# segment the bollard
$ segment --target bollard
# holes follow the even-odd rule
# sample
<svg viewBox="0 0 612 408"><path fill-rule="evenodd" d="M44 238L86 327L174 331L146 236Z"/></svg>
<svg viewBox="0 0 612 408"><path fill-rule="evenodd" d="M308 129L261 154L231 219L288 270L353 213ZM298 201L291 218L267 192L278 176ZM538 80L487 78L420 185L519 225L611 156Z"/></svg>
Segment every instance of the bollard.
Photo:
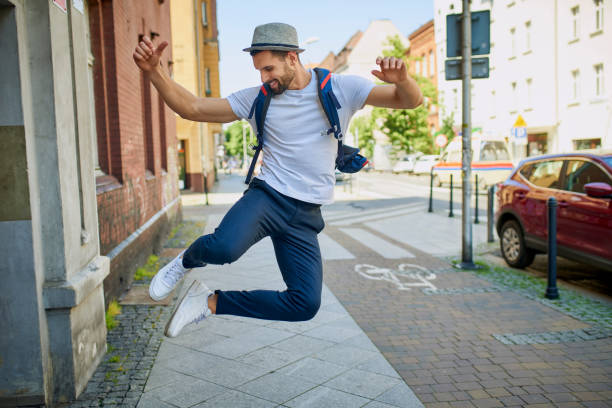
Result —
<svg viewBox="0 0 612 408"><path fill-rule="evenodd" d="M550 197L547 202L548 212L548 280L545 297L549 299L558 299L559 295L556 283L556 277L557 267L556 263L557 249L557 241L556 237L557 227L557 219L556 219L558 203L554 197Z"/></svg>
<svg viewBox="0 0 612 408"><path fill-rule="evenodd" d="M478 180L478 174L475 174L475 218L474 222L475 224L479 224L479 209L478 202L479 196L478 198L479 193Z"/></svg>
<svg viewBox="0 0 612 408"><path fill-rule="evenodd" d="M433 168L432 166L430 173L430 186L429 205L428 212L433 212Z"/></svg>
<svg viewBox="0 0 612 408"><path fill-rule="evenodd" d="M453 208L453 176L451 173L450 178L450 194L449 215L447 216L451 217L454 217Z"/></svg>
<svg viewBox="0 0 612 408"><path fill-rule="evenodd" d="M207 175L205 172L204 175L204 183L205 201L205 205L209 206L208 193L207 179Z"/></svg>
<svg viewBox="0 0 612 408"><path fill-rule="evenodd" d="M488 203L487 210L487 242L494 242L494 203L495 190L496 188L494 184L493 186L489 187L487 195L487 205Z"/></svg>

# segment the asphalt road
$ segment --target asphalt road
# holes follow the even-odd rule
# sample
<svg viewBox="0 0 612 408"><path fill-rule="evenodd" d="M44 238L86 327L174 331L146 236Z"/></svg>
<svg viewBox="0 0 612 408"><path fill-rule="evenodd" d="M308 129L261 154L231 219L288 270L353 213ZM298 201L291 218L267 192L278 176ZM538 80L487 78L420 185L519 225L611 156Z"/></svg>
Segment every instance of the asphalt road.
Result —
<svg viewBox="0 0 612 408"><path fill-rule="evenodd" d="M405 174L398 174L375 172L359 173L353 180L353 189L357 189L363 193L390 199L410 198L416 201L422 201L428 204L429 192L429 175L418 176ZM579 290L587 291L612 302L612 273L604 270L558 257L557 266L557 274L558 280ZM449 205L450 192L448 187L434 187L434 208L438 210L441 208L448 209ZM534 263L525 271L537 276L547 276L547 258L546 254L537 255ZM485 191L481 191L479 197L479 215L481 223L486 223L486 211L487 199ZM487 259L496 264L506 266L499 248L487 254ZM461 189L457 188L453 193L453 207L455 212L460 214L461 206ZM472 195L472 211L474 211L475 204L474 195Z"/></svg>

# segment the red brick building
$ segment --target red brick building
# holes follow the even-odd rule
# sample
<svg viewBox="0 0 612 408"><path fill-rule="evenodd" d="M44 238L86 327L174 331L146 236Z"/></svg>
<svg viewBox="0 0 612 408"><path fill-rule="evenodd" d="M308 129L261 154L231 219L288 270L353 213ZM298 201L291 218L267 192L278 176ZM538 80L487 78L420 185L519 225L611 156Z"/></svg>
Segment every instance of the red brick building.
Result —
<svg viewBox="0 0 612 408"><path fill-rule="evenodd" d="M111 257L111 272L104 282L105 299L116 298L131 281L135 267L146 259L154 250L159 248L163 235L181 215L178 186L177 161L177 144L175 114L166 106L148 79L134 63L132 53L140 38L146 34L156 42L159 38L171 42L169 1L128 1L90 0L89 7L93 83L98 154L98 165L96 181L101 254ZM169 46L164 52L162 66L172 72L172 50Z"/></svg>
<svg viewBox="0 0 612 408"><path fill-rule="evenodd" d="M410 44L407 54L409 61L409 70L411 74L416 74L428 78L437 90L437 60L436 45L434 35L434 21L433 19L420 27L408 36ZM429 128L435 131L440 129L438 110L436 106L432 106L429 113L428 120Z"/></svg>

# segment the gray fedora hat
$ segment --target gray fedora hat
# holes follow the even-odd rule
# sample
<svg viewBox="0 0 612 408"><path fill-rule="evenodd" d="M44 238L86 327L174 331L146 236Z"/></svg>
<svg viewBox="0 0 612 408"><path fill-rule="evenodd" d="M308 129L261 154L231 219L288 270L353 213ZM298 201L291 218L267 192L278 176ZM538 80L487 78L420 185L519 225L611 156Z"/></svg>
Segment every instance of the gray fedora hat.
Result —
<svg viewBox="0 0 612 408"><path fill-rule="evenodd" d="M267 50L286 51L294 51L298 53L303 52L304 49L299 48L299 44L296 29L290 25L282 23L269 23L267 24L257 26L254 31L251 47L242 50L246 52Z"/></svg>

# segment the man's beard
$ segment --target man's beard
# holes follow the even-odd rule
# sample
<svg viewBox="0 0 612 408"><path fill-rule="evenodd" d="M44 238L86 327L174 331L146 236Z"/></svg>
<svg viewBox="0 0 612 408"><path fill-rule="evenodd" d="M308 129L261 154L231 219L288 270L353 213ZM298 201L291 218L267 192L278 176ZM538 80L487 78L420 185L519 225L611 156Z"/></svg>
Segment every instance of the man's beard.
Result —
<svg viewBox="0 0 612 408"><path fill-rule="evenodd" d="M273 94L278 95L282 94L286 90L287 90L290 84L293 80L295 76L295 71L286 70L284 74L280 76L280 78L268 81L268 86L269 84ZM278 84L278 88L274 89L271 85L275 80Z"/></svg>

